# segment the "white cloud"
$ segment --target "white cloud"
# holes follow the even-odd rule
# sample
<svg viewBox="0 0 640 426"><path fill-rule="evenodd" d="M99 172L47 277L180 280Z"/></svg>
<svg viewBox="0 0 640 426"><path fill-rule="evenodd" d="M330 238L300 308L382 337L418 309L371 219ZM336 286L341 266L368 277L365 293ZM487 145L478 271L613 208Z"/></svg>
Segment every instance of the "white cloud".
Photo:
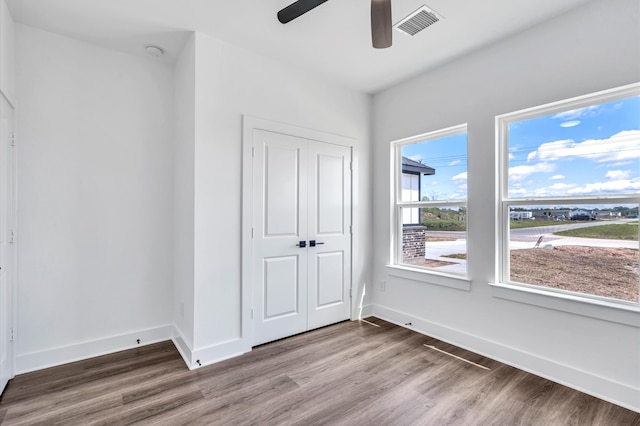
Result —
<svg viewBox="0 0 640 426"><path fill-rule="evenodd" d="M574 127L580 124L582 122L578 120L572 120L570 121L566 121L561 123L560 126L564 128L567 128Z"/></svg>
<svg viewBox="0 0 640 426"><path fill-rule="evenodd" d="M626 179L611 180L604 182L595 182L582 185L575 184L555 183L552 185L535 189L526 189L522 188L508 191L511 195L522 196L542 197L561 196L577 196L601 194L614 193L636 193L640 191L640 178L630 180Z"/></svg>
<svg viewBox="0 0 640 426"><path fill-rule="evenodd" d="M572 140L563 140L551 142L540 145L538 149L530 153L527 158L527 161L556 161L561 159L584 158L592 160L600 163L620 163L626 161L640 159L640 130L632 130L628 131L623 131L607 139L592 139L577 143Z"/></svg>
<svg viewBox="0 0 640 426"><path fill-rule="evenodd" d="M509 168L509 178L514 181L518 181L526 179L530 175L536 173L546 173L553 172L556 167L554 164L548 163L538 163L533 165L524 165L516 166Z"/></svg>
<svg viewBox="0 0 640 426"><path fill-rule="evenodd" d="M615 170L611 170L606 173L605 176L607 179L622 180L627 179L632 171Z"/></svg>
<svg viewBox="0 0 640 426"><path fill-rule="evenodd" d="M576 188L575 184L556 183L552 185L547 187L538 188L532 191L528 191L524 194L531 196L543 197L544 196L563 196L568 194L568 192Z"/></svg>
<svg viewBox="0 0 640 426"><path fill-rule="evenodd" d="M570 189L567 193L569 195L579 195L605 193L636 193L640 191L640 179L635 179L631 180L627 179L622 179L618 180L612 180L605 182L597 182L588 184Z"/></svg>
<svg viewBox="0 0 640 426"><path fill-rule="evenodd" d="M451 178L453 181L462 180L467 180L467 172L463 172L463 173L458 174L454 176Z"/></svg>
<svg viewBox="0 0 640 426"><path fill-rule="evenodd" d="M553 115L555 116L551 117L564 120L570 120L582 117L591 116L596 113L599 106L592 106L568 111L566 111Z"/></svg>
<svg viewBox="0 0 640 426"><path fill-rule="evenodd" d="M526 195L528 191L524 188L512 189L510 187L509 192L509 194L512 195Z"/></svg>
<svg viewBox="0 0 640 426"><path fill-rule="evenodd" d="M511 153L508 154L509 160L513 160L515 157L515 155Z"/></svg>
<svg viewBox="0 0 640 426"><path fill-rule="evenodd" d="M407 157L408 158L414 161L421 162L422 162L423 156L422 158L422 154L415 154L415 155Z"/></svg>
<svg viewBox="0 0 640 426"><path fill-rule="evenodd" d="M558 175L555 175L549 178L549 180L560 180L565 179L565 176L561 174L556 174Z"/></svg>
<svg viewBox="0 0 640 426"><path fill-rule="evenodd" d="M451 162L450 161L449 166L454 166L459 164L462 162L459 160L455 160Z"/></svg>

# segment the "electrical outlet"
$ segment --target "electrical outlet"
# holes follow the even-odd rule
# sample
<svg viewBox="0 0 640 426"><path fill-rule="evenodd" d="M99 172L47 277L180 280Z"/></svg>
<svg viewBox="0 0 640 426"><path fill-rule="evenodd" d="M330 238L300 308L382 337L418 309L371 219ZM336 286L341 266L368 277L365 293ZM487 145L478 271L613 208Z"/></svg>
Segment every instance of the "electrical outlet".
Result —
<svg viewBox="0 0 640 426"><path fill-rule="evenodd" d="M379 280L379 291L384 292L386 288L386 284L385 280L381 280L380 282Z"/></svg>

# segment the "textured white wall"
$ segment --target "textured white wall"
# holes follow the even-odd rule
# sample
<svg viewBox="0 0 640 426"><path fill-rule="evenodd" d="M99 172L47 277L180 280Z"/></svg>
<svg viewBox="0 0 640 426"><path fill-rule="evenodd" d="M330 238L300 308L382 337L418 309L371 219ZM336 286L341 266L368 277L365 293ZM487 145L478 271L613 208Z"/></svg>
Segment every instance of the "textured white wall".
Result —
<svg viewBox="0 0 640 426"><path fill-rule="evenodd" d="M175 129L173 157L174 161L174 185L173 202L174 210L173 233L174 238L173 253L174 272L173 281L173 313L174 323L189 349L193 349L194 329L194 207L195 121L195 35L192 34L178 58L174 70L174 117Z"/></svg>
<svg viewBox="0 0 640 426"><path fill-rule="evenodd" d="M494 254L497 250L495 195L495 115L640 81L640 10L637 0L599 0L539 26L438 68L376 95L373 107L374 139L374 230L374 264L376 281L386 280L386 291L375 291L374 311L402 323L411 321L423 331L504 360L603 397L640 409L640 312L625 314L627 325L596 318L617 316L612 310L598 307L576 306L585 316L534 306L532 298L520 303L495 297L495 291L488 285L496 280ZM385 266L389 258L389 142L394 140L468 122L468 210L468 268L472 289L468 292L393 277Z"/></svg>
<svg viewBox="0 0 640 426"><path fill-rule="evenodd" d="M241 281L242 119L243 114L355 138L356 157L359 167L355 182L354 216L358 227L354 240L354 288L368 281L368 262L371 243L370 220L371 192L371 154L369 139L369 119L370 97L323 81L309 74L201 34L196 34L196 88L195 202L195 346L197 350L222 344L239 338L241 330Z"/></svg>
<svg viewBox="0 0 640 426"><path fill-rule="evenodd" d="M47 351L171 324L173 219L172 176L172 115L173 77L171 69L149 59L121 53L16 23L17 81L17 132L19 136L19 223L18 370L34 368L34 364L60 361L47 358ZM75 356L72 350L60 357ZM21 365L21 358L33 360Z"/></svg>
<svg viewBox="0 0 640 426"><path fill-rule="evenodd" d="M15 103L15 55L14 32L14 23L5 0L0 0L0 90L7 98L11 103Z"/></svg>

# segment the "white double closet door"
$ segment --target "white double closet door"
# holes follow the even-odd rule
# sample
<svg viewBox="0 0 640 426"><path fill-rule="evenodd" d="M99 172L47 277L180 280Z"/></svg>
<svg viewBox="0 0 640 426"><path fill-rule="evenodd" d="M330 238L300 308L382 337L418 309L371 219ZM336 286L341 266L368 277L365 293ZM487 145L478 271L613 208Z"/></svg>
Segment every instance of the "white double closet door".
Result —
<svg viewBox="0 0 640 426"><path fill-rule="evenodd" d="M351 148L289 135L254 129L253 138L254 157L253 162L254 195L253 204L253 344L257 345L344 320L350 318L351 234Z"/></svg>

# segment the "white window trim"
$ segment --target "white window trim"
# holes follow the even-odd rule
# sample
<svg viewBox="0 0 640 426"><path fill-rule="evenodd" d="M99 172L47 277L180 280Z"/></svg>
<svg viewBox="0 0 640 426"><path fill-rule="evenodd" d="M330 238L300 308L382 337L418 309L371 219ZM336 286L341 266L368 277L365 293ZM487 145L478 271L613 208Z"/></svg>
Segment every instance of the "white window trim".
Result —
<svg viewBox="0 0 640 426"><path fill-rule="evenodd" d="M508 128L510 123L551 114L561 110L565 111L640 95L640 82L629 85L501 115L496 117L495 122L496 127L497 167L498 184L496 202L498 238L498 252L496 258L497 283L491 283L493 296L499 298L577 314L640 327L640 302L632 302L534 285L509 282L506 278L509 273L509 244L510 236L508 230L509 206L517 205L574 204L640 204L640 194L603 195L583 197L508 198L508 173L509 163Z"/></svg>
<svg viewBox="0 0 640 426"><path fill-rule="evenodd" d="M468 216L468 201L448 200L410 202L412 201L402 201L400 196L402 188L401 169L401 152L402 146L442 138L459 134L468 133L466 123L394 141L390 143L390 214L390 251L389 262L386 266L389 275L397 277L461 290L470 291L471 283L468 277L468 267L465 274L448 273L432 268L412 267L400 263L402 250L402 226L400 214L401 208L444 206L457 207L466 207ZM468 228L465 237L468 241Z"/></svg>

